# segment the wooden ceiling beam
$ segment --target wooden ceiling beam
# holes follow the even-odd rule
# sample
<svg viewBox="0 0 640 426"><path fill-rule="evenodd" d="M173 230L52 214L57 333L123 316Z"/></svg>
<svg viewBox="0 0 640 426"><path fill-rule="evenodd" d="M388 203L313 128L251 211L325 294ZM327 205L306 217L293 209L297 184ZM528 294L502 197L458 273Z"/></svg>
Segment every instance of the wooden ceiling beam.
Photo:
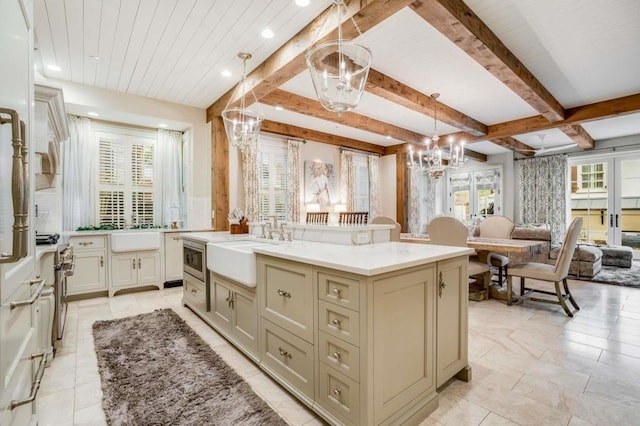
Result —
<svg viewBox="0 0 640 426"><path fill-rule="evenodd" d="M503 137L501 138L496 138L489 141L501 146L512 150L522 155L530 157L536 153L534 148L519 141L511 137Z"/></svg>
<svg viewBox="0 0 640 426"><path fill-rule="evenodd" d="M408 143L403 143L385 147L384 155L389 155L401 153L405 153L409 151L409 145L413 148L414 152L418 152L419 150L424 148L424 145ZM477 161L483 162L487 162L487 156L485 155L469 149L465 146L465 156L472 158ZM446 160L442 161L446 164Z"/></svg>
<svg viewBox="0 0 640 426"><path fill-rule="evenodd" d="M473 11L461 0L420 0L413 3L411 7L416 13L449 39L507 86L548 120L554 122L565 119L565 111L563 107L551 94Z"/></svg>
<svg viewBox="0 0 640 426"><path fill-rule="evenodd" d="M322 13L282 46L247 76L245 83L245 94L252 90L258 100L305 70L306 66L305 56L307 49L316 43L337 39L338 33L337 15L335 8L329 7ZM346 16L352 16L360 30L364 33L408 5L415 0L346 0ZM227 105L236 106L242 94L239 89L234 95L234 89L232 89L207 108L207 121L211 121L213 117L220 115ZM348 18L342 26L343 38L348 39L356 38L360 34Z"/></svg>
<svg viewBox="0 0 640 426"><path fill-rule="evenodd" d="M336 113L326 110L317 100L308 98L289 92L283 90L277 89L268 94L261 99L262 103L273 106L280 105L286 109L302 114L341 124L347 126L384 136L390 136L396 139L405 141L421 143L425 140L426 135L415 132L353 112L344 112L340 118Z"/></svg>
<svg viewBox="0 0 640 426"><path fill-rule="evenodd" d="M313 141L338 146L346 147L358 150L366 151L381 155L385 155L385 147L357 140L326 133L314 130L268 120L263 120L261 127L261 131L270 133Z"/></svg>
<svg viewBox="0 0 640 426"><path fill-rule="evenodd" d="M430 96L422 93L376 70L370 69L366 85L366 91L394 103L423 114L429 117L433 118L436 101ZM439 121L455 127L467 132L475 136L479 136L486 135L488 130L486 125L448 106L438 102L437 109L437 116Z"/></svg>
<svg viewBox="0 0 640 426"><path fill-rule="evenodd" d="M580 147L584 149L593 149L595 145L593 138L587 133L581 125L566 125L559 128L576 143Z"/></svg>

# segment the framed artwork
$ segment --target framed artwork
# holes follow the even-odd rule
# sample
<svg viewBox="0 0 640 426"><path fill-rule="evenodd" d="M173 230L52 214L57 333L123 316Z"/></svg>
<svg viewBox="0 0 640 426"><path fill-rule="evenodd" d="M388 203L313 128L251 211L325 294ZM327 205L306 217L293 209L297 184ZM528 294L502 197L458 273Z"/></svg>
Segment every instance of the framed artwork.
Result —
<svg viewBox="0 0 640 426"><path fill-rule="evenodd" d="M335 168L333 164L323 162L319 160L305 160L305 204L318 204L321 211L327 211L333 200L337 199L336 180L337 180Z"/></svg>

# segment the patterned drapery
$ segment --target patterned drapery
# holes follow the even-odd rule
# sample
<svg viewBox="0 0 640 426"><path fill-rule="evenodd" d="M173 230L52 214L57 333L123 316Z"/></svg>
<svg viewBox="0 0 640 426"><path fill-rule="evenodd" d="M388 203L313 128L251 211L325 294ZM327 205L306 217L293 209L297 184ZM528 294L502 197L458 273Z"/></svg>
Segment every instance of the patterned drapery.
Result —
<svg viewBox="0 0 640 426"><path fill-rule="evenodd" d="M420 233L420 189L422 177L422 173L417 166L408 169L410 181L410 191L408 199L408 208L409 212L408 217L408 223L409 231L412 235L416 235Z"/></svg>
<svg viewBox="0 0 640 426"><path fill-rule="evenodd" d="M355 180L353 162L353 153L346 150L341 150L340 167L340 176L341 200L346 206L346 211L353 211L355 203L354 186Z"/></svg>
<svg viewBox="0 0 640 426"><path fill-rule="evenodd" d="M380 215L381 210L380 187L380 165L379 167L380 159L378 155L369 155L368 158L369 187L370 215L373 218Z"/></svg>
<svg viewBox="0 0 640 426"><path fill-rule="evenodd" d="M244 213L246 218L250 221L259 221L259 192L260 186L258 164L259 140L254 143L239 149L241 160L245 197L245 209Z"/></svg>
<svg viewBox="0 0 640 426"><path fill-rule="evenodd" d="M551 228L552 244L561 244L565 234L566 222L567 159L565 155L555 155L519 160L519 171L520 191L519 198L520 218L525 223L547 223Z"/></svg>
<svg viewBox="0 0 640 426"><path fill-rule="evenodd" d="M301 205L300 200L300 175L303 169L301 154L303 141L295 140L288 140L287 163L287 203L288 221L294 223L300 222Z"/></svg>

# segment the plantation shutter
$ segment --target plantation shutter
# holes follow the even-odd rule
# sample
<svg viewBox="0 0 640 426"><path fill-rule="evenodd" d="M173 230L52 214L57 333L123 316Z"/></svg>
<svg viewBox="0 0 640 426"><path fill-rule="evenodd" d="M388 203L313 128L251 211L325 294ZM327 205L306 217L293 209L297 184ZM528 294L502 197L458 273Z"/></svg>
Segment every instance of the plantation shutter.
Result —
<svg viewBox="0 0 640 426"><path fill-rule="evenodd" d="M125 161L125 151L124 147L111 141L104 140L100 140L99 145L99 213L98 222L102 225L112 225L117 228L123 227L125 221L124 192L125 174L126 170Z"/></svg>
<svg viewBox="0 0 640 426"><path fill-rule="evenodd" d="M274 144L262 143L260 147L259 159L260 163L259 167L260 191L259 197L260 201L260 221L267 220L268 216L275 215L281 220L286 220L287 214L287 145L283 143L279 144Z"/></svg>
<svg viewBox="0 0 640 426"><path fill-rule="evenodd" d="M154 151L153 146L136 144L133 144L131 157L132 177L132 213L136 219L139 225L153 225L154 219L153 193L154 157Z"/></svg>

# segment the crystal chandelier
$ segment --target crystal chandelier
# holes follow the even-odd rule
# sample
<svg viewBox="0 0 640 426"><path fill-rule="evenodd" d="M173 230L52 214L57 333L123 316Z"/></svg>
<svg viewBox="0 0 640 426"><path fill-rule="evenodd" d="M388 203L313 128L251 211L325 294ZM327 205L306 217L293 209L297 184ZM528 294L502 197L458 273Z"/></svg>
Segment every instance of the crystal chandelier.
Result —
<svg viewBox="0 0 640 426"><path fill-rule="evenodd" d="M434 99L434 133L432 137L426 139L426 147L424 151L418 151L418 163L414 163L413 149L410 145L409 152L409 158L410 160L408 164L410 168L419 167L422 172L427 174L434 179L438 179L443 176L445 169L443 161L442 151L438 144L439 138L437 131L437 99L440 93L434 93L430 96ZM464 164L464 142L455 143L454 137L449 137L449 160L446 168L456 169L460 167Z"/></svg>
<svg viewBox="0 0 640 426"><path fill-rule="evenodd" d="M248 146L256 142L259 136L260 126L263 119L263 115L245 107L245 91L246 69L246 61L252 57L250 53L239 52L238 57L243 60L243 73L241 81L234 91L240 87L241 92L240 107L229 108L229 104L234 97L229 98L229 102L221 114L223 119L224 125L228 140L233 146L242 147ZM251 90L251 92L257 103L257 99Z"/></svg>
<svg viewBox="0 0 640 426"><path fill-rule="evenodd" d="M372 59L370 50L352 41L342 41L342 16L341 5L344 6L344 0L333 0L338 10L338 39L316 45L308 50L306 56L306 62L309 69L316 94L322 106L329 111L336 112L340 118L342 113L353 109L358 105L364 90ZM352 18L355 27L360 34L360 30Z"/></svg>

